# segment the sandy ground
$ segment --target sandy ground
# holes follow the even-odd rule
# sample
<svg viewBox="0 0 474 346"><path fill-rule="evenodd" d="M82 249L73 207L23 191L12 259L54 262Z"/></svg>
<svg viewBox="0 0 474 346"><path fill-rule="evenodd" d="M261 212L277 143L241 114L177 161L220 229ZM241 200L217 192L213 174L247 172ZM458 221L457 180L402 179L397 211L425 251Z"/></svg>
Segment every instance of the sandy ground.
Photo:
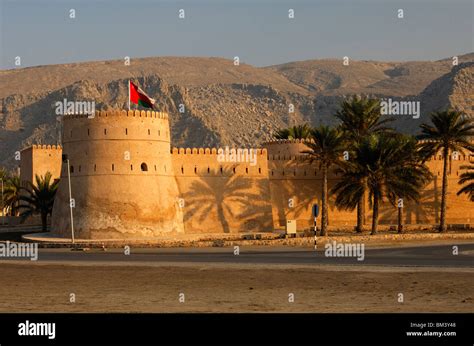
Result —
<svg viewBox="0 0 474 346"><path fill-rule="evenodd" d="M0 268L0 312L474 312L474 269L387 268L381 267L356 269L348 267L272 265L166 265L141 267L131 266L11 264L1 263ZM398 303L398 293L404 293L404 303ZM76 295L76 303L69 302L71 292ZM185 303L179 303L179 293L184 293ZM287 301L290 293L294 294L294 302Z"/></svg>

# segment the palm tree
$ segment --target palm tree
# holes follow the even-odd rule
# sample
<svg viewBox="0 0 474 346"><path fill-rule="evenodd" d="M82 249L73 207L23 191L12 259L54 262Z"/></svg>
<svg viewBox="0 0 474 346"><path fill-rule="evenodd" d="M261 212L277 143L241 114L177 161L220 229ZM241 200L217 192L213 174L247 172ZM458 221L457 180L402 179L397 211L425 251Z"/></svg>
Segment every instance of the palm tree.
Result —
<svg viewBox="0 0 474 346"><path fill-rule="evenodd" d="M421 196L420 190L432 179L432 175L430 171L423 161L420 152L420 147L417 141L411 136L398 135L398 140L400 147L400 156L404 159L403 168L399 173L399 184L394 185L397 189L393 189L393 185L387 186L393 190L388 190L388 199L398 209L397 222L397 229L398 233L402 233L404 228L403 221L403 207L405 202L411 201L418 202Z"/></svg>
<svg viewBox="0 0 474 346"><path fill-rule="evenodd" d="M345 141L342 133L339 129L326 126L320 126L311 131L311 141L306 144L310 149L302 152L308 155L311 161L318 160L322 174L322 184L321 188L322 192L322 199L321 236L327 236L328 214L328 171L334 164L338 164L341 158L343 152L346 148Z"/></svg>
<svg viewBox="0 0 474 346"><path fill-rule="evenodd" d="M378 99L366 97L353 96L351 99L345 100L341 103L341 108L335 115L340 121L340 127L350 142L360 142L369 135L376 133L394 132L392 128L385 126L395 119L391 117L382 118L380 100Z"/></svg>
<svg viewBox="0 0 474 346"><path fill-rule="evenodd" d="M14 175L8 179L4 193L4 201L6 206L10 211L10 215L16 216L20 198L21 191L22 189L20 181L20 177L18 175Z"/></svg>
<svg viewBox="0 0 474 346"><path fill-rule="evenodd" d="M474 164L468 165L461 166L461 169L466 170L466 172L465 172L460 175L459 184L461 184L468 183L468 184L462 187L457 193L457 195L463 194L467 194L470 200L470 201L474 202Z"/></svg>
<svg viewBox="0 0 474 346"><path fill-rule="evenodd" d="M27 188L28 194L20 196L20 205L19 208L24 209L19 216L25 218L35 213L40 213L43 231L47 231L47 219L48 215L51 215L53 207L55 195L57 190L59 181L57 180L51 182L52 176L50 172L48 172L43 176L35 175L36 185L29 183ZM21 202L25 202L25 204L21 203Z"/></svg>
<svg viewBox="0 0 474 346"><path fill-rule="evenodd" d="M448 159L453 152L457 152L463 154L465 149L473 151L474 147L471 143L474 133L474 123L472 119L466 116L461 112L454 110L445 110L447 111L436 112L432 113L430 118L432 125L424 123L420 126L422 130L418 138L427 141L422 144L421 150L425 161L439 152L442 152L443 164L442 189L441 196L441 203L439 231L443 232L447 230L446 219L447 201L448 181L447 177L448 165Z"/></svg>
<svg viewBox="0 0 474 346"><path fill-rule="evenodd" d="M276 139L308 139L311 135L311 128L308 124L305 124L301 125L297 125L289 128L281 129L277 131L273 134Z"/></svg>
<svg viewBox="0 0 474 346"><path fill-rule="evenodd" d="M392 132L393 130L385 125L394 120L394 118L388 117L382 118L380 100L367 97L363 97L353 96L352 98L343 101L340 109L335 115L340 121L340 127L344 134L349 144L353 146L362 141L372 134ZM362 232L365 216L365 192L360 197L360 199L357 204L357 221L356 232Z"/></svg>
<svg viewBox="0 0 474 346"><path fill-rule="evenodd" d="M338 171L342 173L341 181L335 185L332 191L336 193L336 204L344 209L354 210L367 187L372 207L372 221L371 234L376 234L378 229L379 207L385 196L392 202L401 197L415 200L419 198L419 191L426 182L429 176L429 172L425 165L417 160L416 145L413 140L399 135L373 134L356 146L354 152L354 159L343 163Z"/></svg>

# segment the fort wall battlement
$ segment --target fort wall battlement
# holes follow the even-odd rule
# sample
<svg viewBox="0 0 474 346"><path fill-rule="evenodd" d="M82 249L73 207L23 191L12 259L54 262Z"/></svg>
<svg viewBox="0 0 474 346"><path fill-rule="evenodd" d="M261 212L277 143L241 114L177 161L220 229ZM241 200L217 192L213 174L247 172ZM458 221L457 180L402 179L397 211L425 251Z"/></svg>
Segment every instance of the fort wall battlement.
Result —
<svg viewBox="0 0 474 346"><path fill-rule="evenodd" d="M219 149L224 149L222 148L173 148L172 150L172 154L175 155L218 155L218 154ZM268 151L264 148L260 149L252 149L255 154L259 156L266 156ZM251 150L249 149L238 149L242 151L245 150Z"/></svg>
<svg viewBox="0 0 474 346"><path fill-rule="evenodd" d="M40 150L57 150L62 151L62 146L60 145L51 145L33 144L33 145L26 148L21 151L35 150L39 149Z"/></svg>

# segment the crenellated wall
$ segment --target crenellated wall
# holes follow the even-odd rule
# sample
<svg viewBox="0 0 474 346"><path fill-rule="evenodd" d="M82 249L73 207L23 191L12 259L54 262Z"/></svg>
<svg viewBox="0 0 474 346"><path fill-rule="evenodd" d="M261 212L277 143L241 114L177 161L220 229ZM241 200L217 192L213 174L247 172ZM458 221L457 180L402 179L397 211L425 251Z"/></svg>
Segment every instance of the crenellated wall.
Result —
<svg viewBox="0 0 474 346"><path fill-rule="evenodd" d="M170 148L169 118L166 113L112 110L107 112L96 112L93 117L85 115L66 115L63 122L63 147L33 147L22 151L22 176L31 178L32 172L45 173L48 169L58 176L62 150L70 162L70 168L76 238L105 239L172 237L178 234L260 232L285 227L287 219L296 219L298 228L303 229L312 226L311 208L314 203L321 204L321 174L318 163L308 161L301 152L307 149L304 141L277 141L265 143L264 148L246 152L256 156L231 155L222 148ZM437 154L427 164L434 175L433 181L424 189L421 203L405 203L404 216L406 224L438 223L440 203L442 160ZM457 196L460 167L474 159L460 154L457 160L450 161L447 223L455 224L474 223L472 204L465 195ZM62 164L60 185L54 207L52 225L53 232L65 237L70 237L69 201L66 164ZM356 211L342 211L335 208L333 196L329 198L329 226L354 226L356 222ZM381 207L380 224L395 224L397 220L397 209L386 201ZM333 186L339 177L329 172L329 189ZM370 223L371 211L366 202L366 222Z"/></svg>

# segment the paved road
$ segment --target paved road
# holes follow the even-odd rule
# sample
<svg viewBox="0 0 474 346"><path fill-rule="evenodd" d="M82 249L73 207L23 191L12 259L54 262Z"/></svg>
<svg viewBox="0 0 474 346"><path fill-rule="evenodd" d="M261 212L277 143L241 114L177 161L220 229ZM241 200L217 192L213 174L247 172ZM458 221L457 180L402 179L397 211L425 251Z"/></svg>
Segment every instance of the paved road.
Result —
<svg viewBox="0 0 474 346"><path fill-rule="evenodd" d="M91 249L87 251L73 251L64 248L58 249L39 249L39 261L51 261L60 263L66 261L90 261L105 264L113 262L132 262L137 265L162 262L187 263L205 263L280 264L356 265L411 266L450 267L474 268L474 243L458 243L459 255L453 255L453 245L422 246L397 248L365 249L364 260L360 261L355 257L326 257L323 247L317 251L308 248L268 247L240 247L240 255L234 255L234 249L230 247L220 248L200 248L188 249L184 248L152 249L139 249L131 248L131 255L125 255L123 249L109 249L105 251L97 249ZM0 257L0 263L8 260Z"/></svg>

